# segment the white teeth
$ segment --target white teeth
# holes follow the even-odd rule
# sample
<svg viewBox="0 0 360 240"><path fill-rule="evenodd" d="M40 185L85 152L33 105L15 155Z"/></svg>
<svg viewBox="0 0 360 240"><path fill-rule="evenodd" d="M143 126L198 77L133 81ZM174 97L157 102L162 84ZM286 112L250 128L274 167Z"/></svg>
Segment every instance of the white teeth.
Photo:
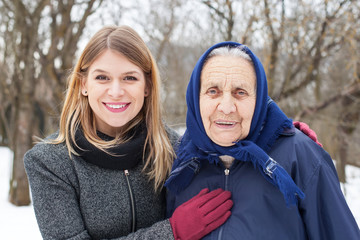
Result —
<svg viewBox="0 0 360 240"><path fill-rule="evenodd" d="M111 108L118 109L122 108L126 106L126 104L118 105L106 104L107 106Z"/></svg>
<svg viewBox="0 0 360 240"><path fill-rule="evenodd" d="M217 124L226 125L233 125L236 123L232 122L216 122Z"/></svg>

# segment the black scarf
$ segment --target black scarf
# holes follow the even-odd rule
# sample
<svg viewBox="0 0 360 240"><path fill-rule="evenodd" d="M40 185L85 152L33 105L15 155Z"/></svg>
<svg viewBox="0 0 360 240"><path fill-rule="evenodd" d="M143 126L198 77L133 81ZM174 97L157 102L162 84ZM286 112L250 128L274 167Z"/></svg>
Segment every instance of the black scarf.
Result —
<svg viewBox="0 0 360 240"><path fill-rule="evenodd" d="M128 135L133 136L129 141L108 149L109 154L97 148L86 139L80 126L75 135L76 142L79 147L74 146L75 151L87 162L98 166L102 168L110 169L115 170L120 170L131 169L137 166L142 158L143 158L144 146L147 133L146 128L140 124L140 126L133 129ZM98 131L97 134L102 140L107 141L113 140L114 138L107 135Z"/></svg>

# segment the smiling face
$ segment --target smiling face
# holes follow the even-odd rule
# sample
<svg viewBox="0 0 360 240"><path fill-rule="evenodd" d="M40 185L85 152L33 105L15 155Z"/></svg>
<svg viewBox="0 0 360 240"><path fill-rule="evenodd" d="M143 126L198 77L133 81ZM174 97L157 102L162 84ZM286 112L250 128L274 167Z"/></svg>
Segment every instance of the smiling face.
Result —
<svg viewBox="0 0 360 240"><path fill-rule="evenodd" d="M115 51L109 50L105 50L89 67L88 75L82 83L82 94L88 97L89 104L95 116L96 126L98 130L110 136L115 136L118 129L125 125L134 118L140 111L144 104L144 99L148 94L146 86L144 73L139 67L132 63L123 55Z"/></svg>
<svg viewBox="0 0 360 240"><path fill-rule="evenodd" d="M221 146L231 146L238 140L246 138L249 133L251 122L254 112L256 100L256 76L253 65L250 61L244 59L239 57L225 56L214 56L206 62L201 74L201 85L199 102L202 121L206 132L209 138L215 143Z"/></svg>

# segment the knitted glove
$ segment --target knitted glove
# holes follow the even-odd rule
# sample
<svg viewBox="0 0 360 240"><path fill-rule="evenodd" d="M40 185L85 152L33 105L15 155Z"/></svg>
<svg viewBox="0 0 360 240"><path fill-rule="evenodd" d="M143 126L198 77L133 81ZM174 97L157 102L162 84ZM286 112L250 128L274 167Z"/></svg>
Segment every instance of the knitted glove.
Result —
<svg viewBox="0 0 360 240"><path fill-rule="evenodd" d="M200 239L224 223L228 219L231 214L230 209L233 204L230 192L219 189L210 192L207 188L200 191L200 193L191 199L179 206L174 212L170 220L175 240L195 240Z"/></svg>
<svg viewBox="0 0 360 240"><path fill-rule="evenodd" d="M320 146L322 147L322 144L318 141L316 133L305 123L296 121L293 122L293 123L296 128L297 128L309 137Z"/></svg>

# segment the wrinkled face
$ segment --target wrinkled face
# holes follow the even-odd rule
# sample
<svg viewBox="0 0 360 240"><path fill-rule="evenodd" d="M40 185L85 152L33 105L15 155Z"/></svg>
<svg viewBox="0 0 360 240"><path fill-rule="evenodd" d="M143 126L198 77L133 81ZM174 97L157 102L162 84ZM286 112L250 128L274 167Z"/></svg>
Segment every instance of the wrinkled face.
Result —
<svg viewBox="0 0 360 240"><path fill-rule="evenodd" d="M203 68L201 75L201 85L199 101L202 120L205 130L209 138L215 143L221 146L231 146L238 140L246 138L249 133L251 122L254 112L256 100L256 74L252 63L240 57L224 56L216 56L209 59Z"/></svg>
<svg viewBox="0 0 360 240"><path fill-rule="evenodd" d="M144 99L148 94L144 74L141 68L132 63L124 56L116 51L106 50L95 60L89 68L88 76L82 83L82 94L88 97L89 104L95 115L96 125L98 130L110 136L114 136L119 128L123 126L135 117L140 111L144 103Z"/></svg>

